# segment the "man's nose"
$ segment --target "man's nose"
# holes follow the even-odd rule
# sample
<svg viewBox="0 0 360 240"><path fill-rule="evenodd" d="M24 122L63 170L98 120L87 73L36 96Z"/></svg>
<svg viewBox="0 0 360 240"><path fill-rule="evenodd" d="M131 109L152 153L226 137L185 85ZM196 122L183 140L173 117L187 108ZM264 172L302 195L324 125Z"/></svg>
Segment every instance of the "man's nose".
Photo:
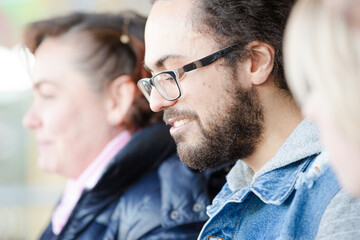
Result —
<svg viewBox="0 0 360 240"><path fill-rule="evenodd" d="M176 104L177 100L173 101L169 101L162 97L158 91L154 88L153 88L151 92L150 99L150 107L152 111L157 112L162 111Z"/></svg>

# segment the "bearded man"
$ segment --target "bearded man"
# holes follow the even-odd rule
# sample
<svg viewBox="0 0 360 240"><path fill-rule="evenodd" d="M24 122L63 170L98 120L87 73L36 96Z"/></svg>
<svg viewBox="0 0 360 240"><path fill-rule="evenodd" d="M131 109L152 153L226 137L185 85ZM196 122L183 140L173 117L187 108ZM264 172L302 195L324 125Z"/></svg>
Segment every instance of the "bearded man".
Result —
<svg viewBox="0 0 360 240"><path fill-rule="evenodd" d="M170 132L177 144L178 153L182 161L193 168L202 170L216 168L228 163L236 163L228 175L226 184L207 210L210 218L203 228L198 239L204 240L225 239L339 239L351 239L360 232L354 228L360 219L359 201L351 199L341 188L328 164L326 153L322 152L317 130L308 120L304 119L287 86L283 71L282 52L282 41L285 24L294 0L156 0L153 5L146 27L145 38L146 45L145 66L152 74L152 78L139 80L138 85L149 101L152 111L164 111L164 121L171 126Z"/></svg>

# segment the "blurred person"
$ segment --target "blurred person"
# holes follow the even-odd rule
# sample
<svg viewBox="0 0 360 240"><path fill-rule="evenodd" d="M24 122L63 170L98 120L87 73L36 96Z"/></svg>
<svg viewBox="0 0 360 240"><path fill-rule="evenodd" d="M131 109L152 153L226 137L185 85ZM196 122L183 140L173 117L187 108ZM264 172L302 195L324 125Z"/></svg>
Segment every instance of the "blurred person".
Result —
<svg viewBox="0 0 360 240"><path fill-rule="evenodd" d="M324 3L326 7L330 9L331 13L335 15L341 15L345 17L349 22L351 24L357 27L358 28L360 28L360 0L323 0Z"/></svg>
<svg viewBox="0 0 360 240"><path fill-rule="evenodd" d="M351 239L359 233L357 226L360 214L359 202L344 198L346 194L341 189L332 170L325 163L328 157L323 154L316 127L309 121L303 118L300 110L290 93L284 75L282 57L282 40L286 21L294 1L284 0L273 1L261 0L159 0L154 2L147 23L145 33L145 65L153 77L139 80L138 85L149 101L152 111L164 111L164 121L171 126L170 132L175 140L180 159L193 168L200 169L216 168L227 163L237 162L227 177L227 182L207 210L210 217L197 239L201 240L240 239L335 239ZM342 212L338 215L333 215L339 208Z"/></svg>
<svg viewBox="0 0 360 240"><path fill-rule="evenodd" d="M45 171L62 175L68 179L66 187L61 199L53 213L50 224L42 235L41 239L180 239L195 239L206 219L205 207L209 202L207 184L207 176L192 171L177 159L175 146L165 125L159 122L161 115L152 113L146 100L136 86L137 80L148 75L143 66L144 47L143 36L146 19L130 11L115 15L75 13L67 16L36 22L29 25L25 33L25 45L35 54L35 65L33 71L34 102L23 120L25 126L35 131L39 154L38 163L40 168Z"/></svg>
<svg viewBox="0 0 360 240"><path fill-rule="evenodd" d="M318 124L323 142L330 155L331 162L343 186L354 196L360 197L360 95L360 32L356 27L348 23L345 17L340 15L335 15L319 0L303 0L295 7L287 28L285 52L286 62L286 72L288 76L289 84L302 108L305 115Z"/></svg>

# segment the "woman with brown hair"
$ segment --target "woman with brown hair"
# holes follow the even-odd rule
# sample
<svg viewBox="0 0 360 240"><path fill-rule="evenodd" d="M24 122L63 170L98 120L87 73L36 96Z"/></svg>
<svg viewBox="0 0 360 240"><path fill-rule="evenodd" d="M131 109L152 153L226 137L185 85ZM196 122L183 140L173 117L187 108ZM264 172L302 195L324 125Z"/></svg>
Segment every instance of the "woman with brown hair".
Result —
<svg viewBox="0 0 360 240"><path fill-rule="evenodd" d="M145 19L133 13L127 12L115 15L78 13L30 24L25 33L25 45L35 54L35 65L33 71L34 101L23 121L26 127L35 130L39 153L38 164L42 170L59 174L65 176L68 180L65 190L52 216L51 222L43 234L41 239L177 239L196 239L203 223L206 219L205 206L209 203L208 190L215 191L207 188L208 180L205 175L193 172L180 162L175 152L175 146L169 134L168 128L159 122L162 116L151 112L145 98L136 87L136 81L148 75L143 66L144 46L143 39Z"/></svg>

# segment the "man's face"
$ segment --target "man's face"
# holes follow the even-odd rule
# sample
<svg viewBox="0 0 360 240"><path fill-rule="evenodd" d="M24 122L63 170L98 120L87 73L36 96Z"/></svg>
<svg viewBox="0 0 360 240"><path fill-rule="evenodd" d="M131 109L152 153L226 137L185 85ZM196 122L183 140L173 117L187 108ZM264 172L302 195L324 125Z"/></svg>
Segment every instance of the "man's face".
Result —
<svg viewBox="0 0 360 240"><path fill-rule="evenodd" d="M170 132L177 144L180 158L189 166L196 169L203 169L216 168L222 165L250 155L254 150L261 137L263 117L262 110L256 92L249 83L243 80L242 67L240 63L235 71L226 66L223 58L213 64L184 74L180 80L182 95L177 101L167 101L153 88L150 99L150 105L153 111L159 111L164 110L164 121L172 126ZM160 71L179 68L188 63L208 55L213 52L219 50L218 44L212 39L194 31L192 27L191 17L193 4L191 0L173 0L169 1L160 1L154 4L147 23L145 35L146 50L145 59L145 64L154 74Z"/></svg>

